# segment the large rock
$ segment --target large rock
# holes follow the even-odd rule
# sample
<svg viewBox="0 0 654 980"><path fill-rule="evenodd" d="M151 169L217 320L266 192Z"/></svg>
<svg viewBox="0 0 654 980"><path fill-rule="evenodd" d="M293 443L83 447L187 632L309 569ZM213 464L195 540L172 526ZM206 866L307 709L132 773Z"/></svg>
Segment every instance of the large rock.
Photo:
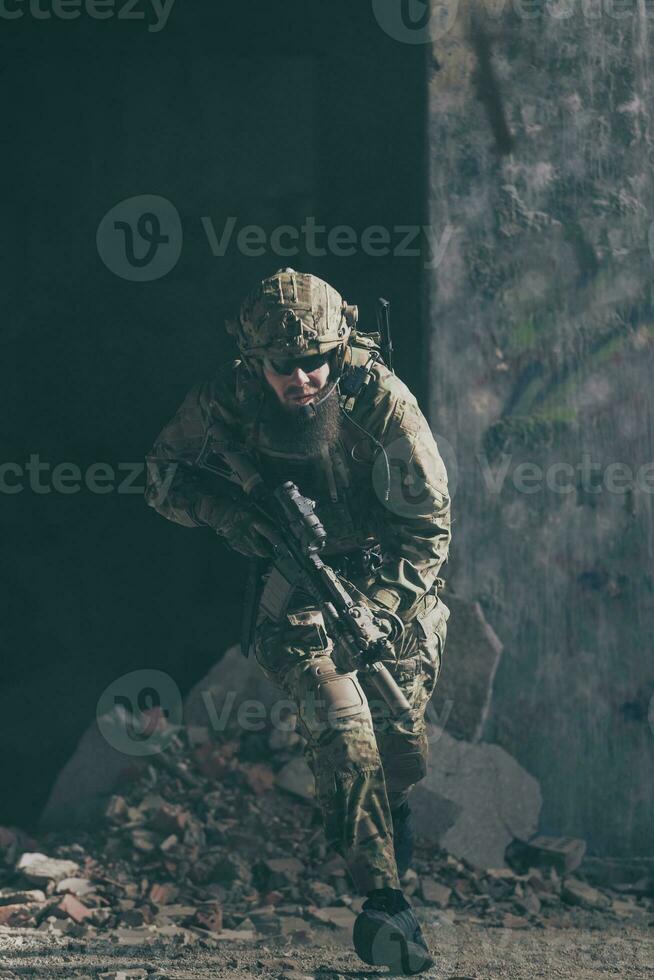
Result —
<svg viewBox="0 0 654 980"><path fill-rule="evenodd" d="M184 706L184 718L192 742L200 743L208 739L212 731L217 734L230 728L256 731L261 726L278 730L280 737L292 741L292 723L286 720L290 704L267 680L253 657L247 659L241 656L239 646L233 646L189 694ZM81 738L73 754L59 774L39 820L40 832L59 830L64 827L92 825L101 817L112 794L141 771L147 765L148 757L135 756L122 751L120 742L112 745L94 720Z"/></svg>
<svg viewBox="0 0 654 980"><path fill-rule="evenodd" d="M493 683L503 650L502 644L486 619L478 602L471 602L448 593L443 597L451 611L442 667L433 701L440 723L451 735L473 742L481 739L491 703Z"/></svg>
<svg viewBox="0 0 654 980"><path fill-rule="evenodd" d="M290 703L283 693L268 681L254 657L243 658L239 646L230 647L223 657L191 691L186 700L184 710L185 723L199 734L204 729L217 734L232 729L258 731L271 727L287 727L284 722Z"/></svg>
<svg viewBox="0 0 654 980"><path fill-rule="evenodd" d="M39 819L38 826L40 832L58 831L71 826L92 826L102 815L112 794L116 789L137 776L147 763L147 759L129 757L110 744L102 734L95 719L83 735L71 757L61 771L51 790L50 795Z"/></svg>
<svg viewBox="0 0 654 980"><path fill-rule="evenodd" d="M423 838L480 868L504 867L506 846L516 837L529 838L536 833L542 801L538 782L499 746L485 743L472 744L455 739L445 731L433 730L428 774L411 795L417 833Z"/></svg>

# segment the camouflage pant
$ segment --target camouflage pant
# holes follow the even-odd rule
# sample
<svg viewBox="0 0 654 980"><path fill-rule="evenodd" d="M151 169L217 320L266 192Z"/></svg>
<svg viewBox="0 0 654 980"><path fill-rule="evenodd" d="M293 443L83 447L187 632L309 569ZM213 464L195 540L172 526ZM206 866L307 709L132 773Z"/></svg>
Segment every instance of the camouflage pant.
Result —
<svg viewBox="0 0 654 980"><path fill-rule="evenodd" d="M446 607L431 595L422 600L418 615L407 625L403 636L395 645L396 660L385 661L412 706L410 712L399 721L392 718L364 674L358 677L338 668L338 651L325 629L323 616L305 597L304 605L299 596L281 624L260 617L255 640L255 655L266 676L279 686L297 705L301 731L307 740L306 756L315 778L317 800L321 810L328 845L344 856L357 889L362 895L374 888L399 886L393 846L391 811L406 799L410 787L426 775L428 743L424 714L438 677L447 630ZM337 706L327 713L321 699L325 684L335 684L338 689Z"/></svg>

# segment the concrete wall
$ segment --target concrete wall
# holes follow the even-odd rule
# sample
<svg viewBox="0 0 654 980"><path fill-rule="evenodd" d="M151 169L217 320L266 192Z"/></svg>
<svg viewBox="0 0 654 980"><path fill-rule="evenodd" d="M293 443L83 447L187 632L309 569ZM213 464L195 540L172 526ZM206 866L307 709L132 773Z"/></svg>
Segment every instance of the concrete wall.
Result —
<svg viewBox="0 0 654 980"><path fill-rule="evenodd" d="M484 739L501 744L541 781L544 801L542 830L587 837L591 851L616 856L653 852L654 767L654 635L653 519L654 460L652 257L647 243L654 211L651 53L654 22L649 4L479 3L476 27L471 27L468 3L446 5L458 15L434 34L430 103L430 219L449 244L431 282L432 425L451 445L448 462L456 482L450 583L462 596L478 600L505 647Z"/></svg>

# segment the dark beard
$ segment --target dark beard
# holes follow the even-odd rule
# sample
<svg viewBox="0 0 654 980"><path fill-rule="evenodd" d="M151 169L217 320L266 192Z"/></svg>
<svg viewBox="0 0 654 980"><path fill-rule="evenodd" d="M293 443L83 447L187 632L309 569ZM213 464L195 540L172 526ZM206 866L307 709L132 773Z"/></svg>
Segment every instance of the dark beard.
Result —
<svg viewBox="0 0 654 980"><path fill-rule="evenodd" d="M265 396L265 432L272 448L278 451L307 456L320 456L326 445L332 445L338 438L341 427L341 417L338 390L334 387L325 399L313 409L311 406L297 409L288 409L283 406L272 389L268 387ZM324 389L317 394L317 401L326 394Z"/></svg>

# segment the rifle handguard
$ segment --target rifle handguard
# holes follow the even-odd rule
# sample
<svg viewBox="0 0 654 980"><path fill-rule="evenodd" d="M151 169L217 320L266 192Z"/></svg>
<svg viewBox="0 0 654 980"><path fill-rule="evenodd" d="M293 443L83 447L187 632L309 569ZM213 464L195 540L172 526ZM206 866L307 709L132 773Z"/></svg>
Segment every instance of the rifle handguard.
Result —
<svg viewBox="0 0 654 980"><path fill-rule="evenodd" d="M368 665L366 673L379 694L389 707L392 715L396 718L411 710L411 705L385 664L380 661L376 661Z"/></svg>

